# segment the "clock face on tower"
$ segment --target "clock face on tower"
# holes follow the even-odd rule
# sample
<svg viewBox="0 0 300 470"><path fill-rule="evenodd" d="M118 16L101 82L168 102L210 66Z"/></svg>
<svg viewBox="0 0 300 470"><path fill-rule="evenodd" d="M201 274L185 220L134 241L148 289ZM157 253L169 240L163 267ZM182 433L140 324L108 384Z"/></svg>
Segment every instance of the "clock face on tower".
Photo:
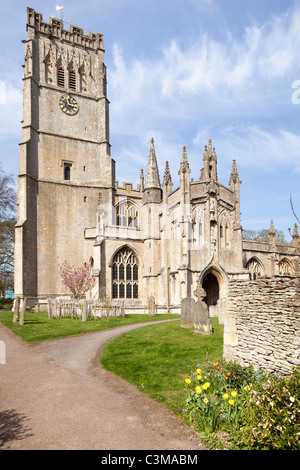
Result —
<svg viewBox="0 0 300 470"><path fill-rule="evenodd" d="M79 111L79 107L77 102L75 98L70 95L62 95L59 101L59 105L62 111L68 115L75 115Z"/></svg>

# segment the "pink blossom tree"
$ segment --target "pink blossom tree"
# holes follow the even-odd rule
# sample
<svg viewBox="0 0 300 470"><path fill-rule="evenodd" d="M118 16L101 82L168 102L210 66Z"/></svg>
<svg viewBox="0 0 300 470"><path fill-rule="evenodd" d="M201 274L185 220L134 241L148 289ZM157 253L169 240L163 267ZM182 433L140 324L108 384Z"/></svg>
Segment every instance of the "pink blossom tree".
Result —
<svg viewBox="0 0 300 470"><path fill-rule="evenodd" d="M73 298L77 300L81 298L84 294L92 289L95 285L96 279L92 277L90 272L88 266L85 266L80 268L76 268L72 266L65 261L64 264L59 267L59 271L62 278L63 283L71 292Z"/></svg>

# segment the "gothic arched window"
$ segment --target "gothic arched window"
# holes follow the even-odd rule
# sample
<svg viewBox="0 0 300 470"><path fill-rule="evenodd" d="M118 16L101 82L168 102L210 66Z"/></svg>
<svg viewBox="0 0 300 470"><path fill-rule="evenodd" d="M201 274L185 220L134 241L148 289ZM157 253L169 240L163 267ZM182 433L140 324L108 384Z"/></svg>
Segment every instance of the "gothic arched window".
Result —
<svg viewBox="0 0 300 470"><path fill-rule="evenodd" d="M251 259L248 263L246 267L250 274L250 280L255 280L261 277L262 277L262 268L259 262L255 259Z"/></svg>
<svg viewBox="0 0 300 470"><path fill-rule="evenodd" d="M139 228L139 211L137 207L131 203L129 202L124 202L126 203L121 203L117 206L116 211L116 225L135 228Z"/></svg>
<svg viewBox="0 0 300 470"><path fill-rule="evenodd" d="M138 273L138 262L137 257L133 251L129 247L124 247L118 251L114 257L112 265L112 299L138 299L138 284L139 280Z"/></svg>
<svg viewBox="0 0 300 470"><path fill-rule="evenodd" d="M291 265L287 259L282 259L279 263L279 275L286 276L293 276L293 269Z"/></svg>

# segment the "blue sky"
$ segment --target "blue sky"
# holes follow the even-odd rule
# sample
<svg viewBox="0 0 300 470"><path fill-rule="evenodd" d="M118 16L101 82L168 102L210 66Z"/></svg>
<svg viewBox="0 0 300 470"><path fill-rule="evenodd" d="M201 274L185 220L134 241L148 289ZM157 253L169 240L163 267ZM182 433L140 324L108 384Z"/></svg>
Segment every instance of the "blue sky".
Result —
<svg viewBox="0 0 300 470"><path fill-rule="evenodd" d="M278 0L129 0L66 0L60 3L43 0L31 1L14 0L1 6L2 14L0 65L0 162L4 171L18 176L18 145L21 140L22 86L24 47L20 40L26 38L26 7L30 6L42 14L45 21L52 15L60 17L55 5L64 5L64 21L82 27L86 33L91 31L104 33L105 60L108 70L108 97L110 101L110 137L119 183L126 181L139 182L140 168L146 169L151 137L154 138L161 180L164 172L165 160L169 161L174 187L178 186L178 172L183 146L186 146L193 179L199 179L204 146L211 137L218 159L218 175L220 183L228 185L233 159L236 159L241 181L241 214L243 229L267 229L272 218L277 229L282 230L290 242L288 230L296 221L292 213L289 200L292 194L295 210L300 213L300 1Z"/></svg>

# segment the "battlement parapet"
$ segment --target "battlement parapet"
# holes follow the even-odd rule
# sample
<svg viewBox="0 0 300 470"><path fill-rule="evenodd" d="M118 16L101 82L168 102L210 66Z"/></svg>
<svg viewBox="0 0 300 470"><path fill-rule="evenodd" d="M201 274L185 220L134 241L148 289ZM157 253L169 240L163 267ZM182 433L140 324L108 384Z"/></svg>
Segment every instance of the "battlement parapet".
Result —
<svg viewBox="0 0 300 470"><path fill-rule="evenodd" d="M85 34L82 28L70 24L70 30L64 29L64 21L53 17L49 17L49 23L43 22L43 15L28 6L27 11L27 23L26 28L28 32L28 39L34 39L37 32L38 33L43 34L50 38L58 38L67 42L95 50L102 49L104 48L104 39L102 34L98 33L93 33Z"/></svg>

